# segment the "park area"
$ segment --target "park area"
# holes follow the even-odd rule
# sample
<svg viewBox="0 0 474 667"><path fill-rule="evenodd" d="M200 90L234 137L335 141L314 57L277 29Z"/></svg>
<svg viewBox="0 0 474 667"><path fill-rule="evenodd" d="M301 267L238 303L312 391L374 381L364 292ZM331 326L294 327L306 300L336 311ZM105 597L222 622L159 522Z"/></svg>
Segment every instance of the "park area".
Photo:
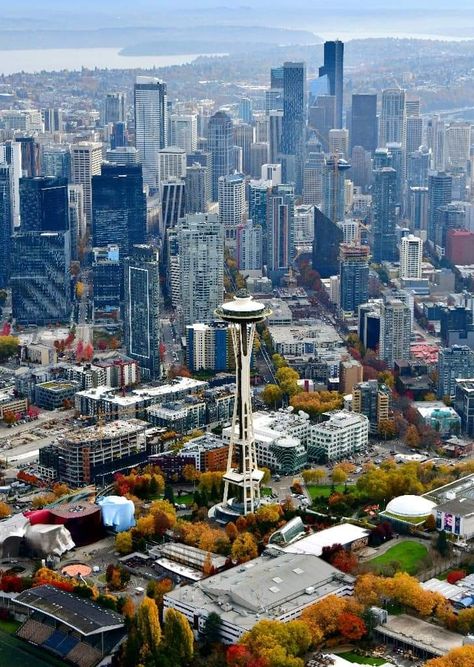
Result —
<svg viewBox="0 0 474 667"><path fill-rule="evenodd" d="M369 563L376 571L382 571L387 566L397 563L399 570L404 571L412 575L417 572L421 563L428 553L428 549L425 545L413 540L404 540L395 544L382 554L369 561Z"/></svg>

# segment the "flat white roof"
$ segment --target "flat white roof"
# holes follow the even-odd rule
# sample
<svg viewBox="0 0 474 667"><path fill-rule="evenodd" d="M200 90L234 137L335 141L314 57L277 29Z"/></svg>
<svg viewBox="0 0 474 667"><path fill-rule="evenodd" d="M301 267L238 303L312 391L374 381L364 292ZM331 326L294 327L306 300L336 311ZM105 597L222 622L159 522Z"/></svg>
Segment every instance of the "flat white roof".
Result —
<svg viewBox="0 0 474 667"><path fill-rule="evenodd" d="M282 548L286 553L305 554L320 556L324 547L332 546L334 544L338 544L345 545L367 537L369 533L367 529L347 523L344 523L318 532L302 538Z"/></svg>

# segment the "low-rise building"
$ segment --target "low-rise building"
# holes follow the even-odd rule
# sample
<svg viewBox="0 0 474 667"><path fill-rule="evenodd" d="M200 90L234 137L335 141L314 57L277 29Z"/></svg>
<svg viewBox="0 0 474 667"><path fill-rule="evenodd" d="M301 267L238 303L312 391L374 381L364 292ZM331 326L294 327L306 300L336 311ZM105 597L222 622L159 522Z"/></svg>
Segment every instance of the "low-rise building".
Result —
<svg viewBox="0 0 474 667"><path fill-rule="evenodd" d="M11 391L7 391L0 393L0 419L4 418L5 413L11 413L18 414L22 415L27 412L28 408L28 399L20 397L16 397Z"/></svg>
<svg viewBox="0 0 474 667"><path fill-rule="evenodd" d="M414 403L414 407L422 418L425 424L436 430L441 435L459 434L461 427L461 418L453 408L445 405L442 401L423 401Z"/></svg>
<svg viewBox="0 0 474 667"><path fill-rule="evenodd" d="M369 419L364 415L343 410L324 413L326 420L311 427L310 438L308 445L308 461L319 462L340 460L352 455L366 448L368 444L369 426Z"/></svg>
<svg viewBox="0 0 474 667"><path fill-rule="evenodd" d="M80 385L76 382L63 380L52 381L44 382L35 386L35 397L34 401L37 406L46 410L52 410L65 407L70 402L73 406L75 393L80 389Z"/></svg>
<svg viewBox="0 0 474 667"><path fill-rule="evenodd" d="M327 563L314 556L309 555L280 553L265 554L242 565L212 576L196 584L176 588L164 596L164 611L172 607L184 614L196 632L202 631L209 613L217 613L220 618L220 638L223 643L233 644L260 620L265 619L286 622L296 619L305 608L332 594L342 596L349 595L353 588L354 577L342 573Z"/></svg>
<svg viewBox="0 0 474 667"><path fill-rule="evenodd" d="M149 457L150 462L157 464L169 478L176 474L181 478L185 465L193 465L199 472L214 471L222 471L226 470L228 457L229 445L217 436L211 433L207 433L188 442L176 453L169 451L153 455Z"/></svg>
<svg viewBox="0 0 474 667"><path fill-rule="evenodd" d="M377 433L380 423L389 418L390 400L391 393L389 388L385 385L379 385L378 380L370 380L365 382L361 382L354 387L352 391L352 408L353 412L365 415L369 421L369 429L372 434Z"/></svg>
<svg viewBox="0 0 474 667"><path fill-rule="evenodd" d="M323 351L345 350L344 342L336 329L332 326L318 320L308 324L296 324L289 326L270 326L269 329L275 351L284 356L305 358L314 357Z"/></svg>
<svg viewBox="0 0 474 667"><path fill-rule="evenodd" d="M204 401L195 397L190 396L180 401L169 402L153 406L147 410L148 420L153 426L160 426L164 427L168 430L180 433L188 433L194 429L198 429L206 424L206 405Z"/></svg>

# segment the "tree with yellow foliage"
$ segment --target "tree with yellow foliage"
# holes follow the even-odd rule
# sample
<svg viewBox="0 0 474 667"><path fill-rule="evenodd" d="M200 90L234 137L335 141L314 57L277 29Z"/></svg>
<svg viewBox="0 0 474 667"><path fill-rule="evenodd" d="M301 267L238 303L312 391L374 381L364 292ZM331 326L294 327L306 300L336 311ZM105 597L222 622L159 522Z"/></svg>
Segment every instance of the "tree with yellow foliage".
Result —
<svg viewBox="0 0 474 667"><path fill-rule="evenodd" d="M243 635L238 644L247 647L253 656L260 659L267 667L303 667L304 661L301 657L307 652L312 642L312 638L310 630L304 622L298 620L285 623L272 620L261 620L250 631Z"/></svg>
<svg viewBox="0 0 474 667"><path fill-rule="evenodd" d="M301 410L305 412L312 418L319 418L322 413L329 411L337 410L341 408L343 404L343 396L337 392L329 391L320 391L318 392L301 392L291 398L290 404L297 411Z"/></svg>
<svg viewBox="0 0 474 667"><path fill-rule="evenodd" d="M172 608L168 608L165 614L163 638L164 648L170 657L172 664L180 665L189 663L193 656L194 652L194 637L189 623L185 616L180 612Z"/></svg>
<svg viewBox="0 0 474 667"><path fill-rule="evenodd" d="M149 597L145 597L139 606L136 615L136 622L138 634L141 639L141 644L139 656L141 660L145 663L155 654L156 650L160 643L162 635L159 620L158 608L154 600Z"/></svg>
<svg viewBox="0 0 474 667"><path fill-rule="evenodd" d="M467 645L452 650L442 657L435 658L426 662L424 667L474 667L474 645Z"/></svg>
<svg viewBox="0 0 474 667"><path fill-rule="evenodd" d="M117 533L115 540L115 548L120 554L124 555L128 554L132 552L133 548L132 534L130 530Z"/></svg>
<svg viewBox="0 0 474 667"><path fill-rule="evenodd" d="M238 535L232 544L231 555L233 560L239 563L243 563L258 557L258 550L256 541L252 534L247 532Z"/></svg>
<svg viewBox="0 0 474 667"><path fill-rule="evenodd" d="M0 502L0 519L3 519L11 515L11 508L8 504L4 502Z"/></svg>

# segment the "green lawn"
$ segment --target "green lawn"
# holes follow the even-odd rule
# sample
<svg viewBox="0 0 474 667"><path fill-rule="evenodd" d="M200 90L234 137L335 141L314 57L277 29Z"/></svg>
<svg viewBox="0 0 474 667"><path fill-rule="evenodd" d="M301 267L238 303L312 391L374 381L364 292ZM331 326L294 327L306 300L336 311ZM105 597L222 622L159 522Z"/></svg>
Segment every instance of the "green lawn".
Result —
<svg viewBox="0 0 474 667"><path fill-rule="evenodd" d="M0 666L5 667L66 667L66 663L38 648L26 642L19 639L15 636L4 632L0 629Z"/></svg>
<svg viewBox="0 0 474 667"><path fill-rule="evenodd" d="M338 654L341 658L343 658L349 662L358 664L379 666L384 664L388 661L382 658L369 657L361 656L351 651L347 652Z"/></svg>
<svg viewBox="0 0 474 667"><path fill-rule="evenodd" d="M310 485L306 487L311 498L313 499L320 496L329 497L333 493L333 489L332 485ZM344 484L335 485L335 491L340 493L344 493L345 486Z"/></svg>
<svg viewBox="0 0 474 667"><path fill-rule="evenodd" d="M395 544L384 553L368 562L377 569L394 562L398 562L400 570L408 572L410 574L415 574L421 560L427 555L428 551L426 546L418 542L408 540L404 540Z"/></svg>
<svg viewBox="0 0 474 667"><path fill-rule="evenodd" d="M268 487L262 487L261 489L261 493L262 497L267 497L272 495L272 489Z"/></svg>
<svg viewBox="0 0 474 667"><path fill-rule="evenodd" d="M175 492L174 497L176 503L181 504L192 505L194 501L194 494L190 493L179 495Z"/></svg>

